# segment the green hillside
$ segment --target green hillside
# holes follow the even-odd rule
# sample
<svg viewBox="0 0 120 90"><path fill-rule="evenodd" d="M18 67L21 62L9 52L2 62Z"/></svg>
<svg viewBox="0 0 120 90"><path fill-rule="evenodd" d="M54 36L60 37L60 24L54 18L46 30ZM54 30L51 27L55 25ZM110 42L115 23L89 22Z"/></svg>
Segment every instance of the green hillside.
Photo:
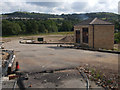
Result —
<svg viewBox="0 0 120 90"><path fill-rule="evenodd" d="M118 14L103 12L93 13L77 14L65 14L59 15L51 14L37 13L31 12L33 13L27 12L16 12L12 13L7 13L2 15L3 18L2 23L2 34L3 36L16 35L21 35L38 34L44 33L61 32L69 32L73 31L73 29L74 25L79 23L83 20L91 18L96 18L97 16L97 18L112 22L114 25L115 23L115 30L120 30L120 25L118 19Z"/></svg>
<svg viewBox="0 0 120 90"><path fill-rule="evenodd" d="M28 12L15 12L11 13L3 14L3 16L6 16L10 18L13 17L27 18L40 19L44 19L53 18L51 19L55 18L59 18L70 19L78 19L82 20L90 18L95 18L96 17L100 19L112 21L113 20L118 20L118 14L105 12L90 13L78 14L66 14L58 15L52 14L38 13L30 12L32 13Z"/></svg>

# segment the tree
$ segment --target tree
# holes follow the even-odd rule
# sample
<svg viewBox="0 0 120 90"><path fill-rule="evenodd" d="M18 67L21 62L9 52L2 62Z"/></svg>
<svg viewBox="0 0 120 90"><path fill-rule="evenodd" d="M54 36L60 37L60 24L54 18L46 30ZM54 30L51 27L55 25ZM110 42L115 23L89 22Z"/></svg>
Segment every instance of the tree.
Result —
<svg viewBox="0 0 120 90"><path fill-rule="evenodd" d="M20 34L25 34L26 32L26 24L25 26L24 21L20 21L15 23L18 23L21 28L21 30Z"/></svg>
<svg viewBox="0 0 120 90"><path fill-rule="evenodd" d="M40 23L38 27L39 27L38 32L41 33L45 33L45 28L44 24L42 24Z"/></svg>
<svg viewBox="0 0 120 90"><path fill-rule="evenodd" d="M67 21L64 21L62 24L61 28L59 29L62 31L72 31L72 27L73 27L71 23L72 22Z"/></svg>
<svg viewBox="0 0 120 90"><path fill-rule="evenodd" d="M10 26L12 30L12 34L14 35L18 35L21 31L21 26L20 28L19 24L15 23L11 23L11 26Z"/></svg>
<svg viewBox="0 0 120 90"><path fill-rule="evenodd" d="M38 23L37 25L36 21L32 21L34 22L31 22L31 28L32 26L31 30L33 34L37 34L38 32Z"/></svg>
<svg viewBox="0 0 120 90"><path fill-rule="evenodd" d="M18 35L21 30L21 26L20 28L19 24L10 22L6 20L3 20L2 25L2 34L5 35Z"/></svg>
<svg viewBox="0 0 120 90"><path fill-rule="evenodd" d="M116 43L120 43L120 31L119 33L115 33L115 34L114 38L116 39L114 39Z"/></svg>
<svg viewBox="0 0 120 90"><path fill-rule="evenodd" d="M120 26L119 22L115 21L115 29L116 29L120 30Z"/></svg>
<svg viewBox="0 0 120 90"><path fill-rule="evenodd" d="M29 21L27 21L26 24L26 33L29 34L37 34L38 32L38 24L33 20Z"/></svg>
<svg viewBox="0 0 120 90"><path fill-rule="evenodd" d="M49 33L52 32L57 32L58 30L56 23L52 20L48 20L44 22L45 26L45 27L48 31Z"/></svg>

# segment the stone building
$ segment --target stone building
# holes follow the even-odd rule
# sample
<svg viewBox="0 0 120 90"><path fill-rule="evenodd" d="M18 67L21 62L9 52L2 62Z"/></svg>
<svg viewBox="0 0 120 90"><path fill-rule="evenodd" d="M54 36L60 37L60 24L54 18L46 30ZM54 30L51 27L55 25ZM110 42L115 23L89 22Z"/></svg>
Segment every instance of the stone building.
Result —
<svg viewBox="0 0 120 90"><path fill-rule="evenodd" d="M91 19L85 20L78 24L74 26L75 42L76 45L85 46L98 49L100 48L107 49L113 49L114 45L114 24L113 24L109 22L104 21L97 18L93 19Z"/></svg>

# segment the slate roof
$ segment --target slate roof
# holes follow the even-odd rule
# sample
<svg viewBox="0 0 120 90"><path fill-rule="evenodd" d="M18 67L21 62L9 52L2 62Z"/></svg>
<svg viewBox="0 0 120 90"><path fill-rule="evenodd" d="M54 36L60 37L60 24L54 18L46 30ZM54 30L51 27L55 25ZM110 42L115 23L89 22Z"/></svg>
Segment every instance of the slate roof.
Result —
<svg viewBox="0 0 120 90"><path fill-rule="evenodd" d="M85 20L80 23L74 26L81 25L114 25L112 23L98 19L99 18L95 18L93 19L89 19Z"/></svg>

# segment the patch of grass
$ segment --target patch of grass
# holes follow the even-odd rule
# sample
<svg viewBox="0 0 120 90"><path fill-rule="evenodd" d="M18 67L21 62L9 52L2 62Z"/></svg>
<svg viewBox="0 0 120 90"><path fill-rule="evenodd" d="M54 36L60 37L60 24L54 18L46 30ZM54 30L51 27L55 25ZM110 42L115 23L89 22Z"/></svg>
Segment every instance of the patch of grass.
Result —
<svg viewBox="0 0 120 90"><path fill-rule="evenodd" d="M106 18L101 18L102 20L106 20Z"/></svg>
<svg viewBox="0 0 120 90"><path fill-rule="evenodd" d="M30 34L22 35L15 35L7 36L3 36L3 38L8 37L17 37L30 36L34 36L47 35L68 35L66 34L70 35L68 34L74 34L73 30L72 32L59 32L47 33L34 34Z"/></svg>
<svg viewBox="0 0 120 90"><path fill-rule="evenodd" d="M112 80L107 80L108 85L109 84L112 83Z"/></svg>
<svg viewBox="0 0 120 90"><path fill-rule="evenodd" d="M118 49L116 48L113 49L116 51L118 51Z"/></svg>
<svg viewBox="0 0 120 90"><path fill-rule="evenodd" d="M120 51L120 49L116 48L112 49L115 51Z"/></svg>
<svg viewBox="0 0 120 90"><path fill-rule="evenodd" d="M88 69L91 71L91 75L92 75L94 79L103 79L103 75L99 72L101 71L97 71L92 68Z"/></svg>
<svg viewBox="0 0 120 90"><path fill-rule="evenodd" d="M93 69L91 69L91 73L92 75L95 74L95 70Z"/></svg>
<svg viewBox="0 0 120 90"><path fill-rule="evenodd" d="M49 18L47 19L54 20L64 20L64 18Z"/></svg>
<svg viewBox="0 0 120 90"><path fill-rule="evenodd" d="M100 78L100 75L99 71L97 72L95 77L98 79Z"/></svg>

